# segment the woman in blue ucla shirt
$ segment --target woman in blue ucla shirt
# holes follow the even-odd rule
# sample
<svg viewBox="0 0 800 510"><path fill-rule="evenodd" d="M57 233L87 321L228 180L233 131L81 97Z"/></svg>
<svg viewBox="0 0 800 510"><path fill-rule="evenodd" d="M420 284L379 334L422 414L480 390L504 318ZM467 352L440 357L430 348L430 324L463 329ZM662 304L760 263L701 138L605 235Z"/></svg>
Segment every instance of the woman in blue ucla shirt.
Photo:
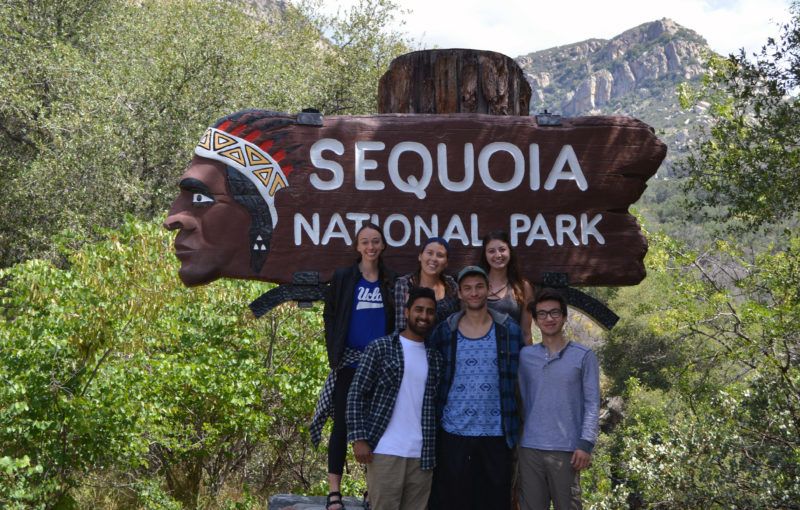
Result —
<svg viewBox="0 0 800 510"><path fill-rule="evenodd" d="M394 329L393 289L395 274L384 266L382 256L386 243L380 228L369 222L360 228L356 236L356 247L359 257L353 266L337 269L334 274L325 299L324 318L328 359L332 371L318 405L317 415L327 390L332 384L332 402L333 428L329 442L328 459L328 470L329 492L326 508L337 510L342 509L340 486L347 449L347 435L345 414L347 395L360 355L371 341L391 333Z"/></svg>

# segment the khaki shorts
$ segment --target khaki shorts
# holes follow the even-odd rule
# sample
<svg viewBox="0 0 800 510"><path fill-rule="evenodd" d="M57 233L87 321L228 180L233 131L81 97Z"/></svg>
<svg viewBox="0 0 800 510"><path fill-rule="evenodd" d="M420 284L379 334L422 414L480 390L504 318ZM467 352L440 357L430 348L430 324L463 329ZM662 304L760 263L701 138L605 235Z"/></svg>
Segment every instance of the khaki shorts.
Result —
<svg viewBox="0 0 800 510"><path fill-rule="evenodd" d="M431 489L432 470L421 471L419 458L407 458L390 455L374 454L373 461L367 465L366 477L370 504L371 508L378 510L426 510Z"/></svg>

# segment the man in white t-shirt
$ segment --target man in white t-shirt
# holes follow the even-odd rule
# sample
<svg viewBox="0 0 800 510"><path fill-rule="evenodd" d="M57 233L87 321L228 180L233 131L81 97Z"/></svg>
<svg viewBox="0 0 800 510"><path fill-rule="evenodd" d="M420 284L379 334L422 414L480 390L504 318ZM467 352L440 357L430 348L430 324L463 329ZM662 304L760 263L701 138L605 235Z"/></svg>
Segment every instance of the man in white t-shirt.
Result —
<svg viewBox="0 0 800 510"><path fill-rule="evenodd" d="M435 350L425 346L425 338L434 325L436 311L435 296L431 289L418 287L411 289L406 305L407 326L403 331L372 341L362 356L348 394L347 413L348 441L352 443L355 456L358 461L367 465L367 483L371 506L377 510L426 510L431 487L432 471L435 466L436 396L442 365L441 355Z"/></svg>

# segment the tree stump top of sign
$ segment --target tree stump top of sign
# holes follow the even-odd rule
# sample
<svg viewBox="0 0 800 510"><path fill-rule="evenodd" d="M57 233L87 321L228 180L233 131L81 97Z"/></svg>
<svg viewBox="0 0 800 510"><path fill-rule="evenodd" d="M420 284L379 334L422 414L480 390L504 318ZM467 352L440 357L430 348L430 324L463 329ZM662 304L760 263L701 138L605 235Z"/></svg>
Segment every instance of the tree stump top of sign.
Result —
<svg viewBox="0 0 800 510"><path fill-rule="evenodd" d="M395 58L379 82L379 113L443 114L448 113L480 113L496 115L527 116L529 112L531 89L521 68L512 58L497 52L466 49L439 49L412 52Z"/></svg>

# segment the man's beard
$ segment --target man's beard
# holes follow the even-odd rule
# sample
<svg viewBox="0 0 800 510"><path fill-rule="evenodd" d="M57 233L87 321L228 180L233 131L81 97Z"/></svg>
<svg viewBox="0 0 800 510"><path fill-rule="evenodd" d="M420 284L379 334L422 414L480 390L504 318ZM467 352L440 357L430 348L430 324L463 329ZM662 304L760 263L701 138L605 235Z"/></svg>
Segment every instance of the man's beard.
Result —
<svg viewBox="0 0 800 510"><path fill-rule="evenodd" d="M424 339L432 328L432 324L428 323L423 327L417 326L415 322L409 321L407 326L410 331Z"/></svg>

